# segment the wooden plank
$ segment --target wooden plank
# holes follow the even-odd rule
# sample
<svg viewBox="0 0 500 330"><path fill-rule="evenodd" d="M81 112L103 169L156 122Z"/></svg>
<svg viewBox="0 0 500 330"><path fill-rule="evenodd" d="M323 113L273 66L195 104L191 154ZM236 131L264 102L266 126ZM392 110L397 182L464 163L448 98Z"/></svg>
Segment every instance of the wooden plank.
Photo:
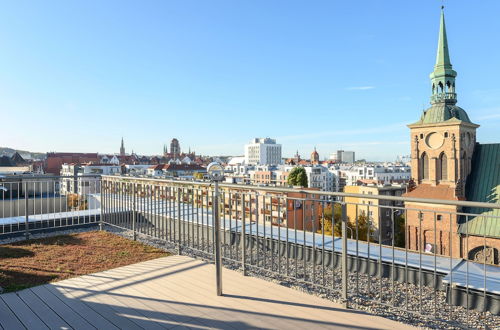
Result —
<svg viewBox="0 0 500 330"><path fill-rule="evenodd" d="M193 319L193 314L192 310L181 310L173 305L159 299L158 292L150 290L143 285L137 288L133 285L122 289L116 290L116 293L126 295L132 295L142 304L151 311L158 313L155 315L163 320L162 324L166 325L170 328ZM202 315L202 313L197 313L198 315Z"/></svg>
<svg viewBox="0 0 500 330"><path fill-rule="evenodd" d="M157 314L153 313L137 299L133 296L126 293L120 295L114 294L121 291L112 289L120 282L112 284L96 277L83 276L77 279L84 281L90 285L90 287L97 289L100 292L98 297L106 302L112 302L114 309L119 308L127 313L135 312L136 316L133 320L140 326L149 329L167 329L167 326L155 321Z"/></svg>
<svg viewBox="0 0 500 330"><path fill-rule="evenodd" d="M199 305L206 305L206 314L218 321L217 325L225 324L235 328L252 327L265 328L269 326L269 322L272 321L275 327L288 328L294 328L289 321L283 318L273 318L274 316L269 309L261 308L254 308L260 305L258 302L252 301L238 300L234 298L216 296L214 285L208 283L212 277L215 281L215 271L210 275L210 269L211 265L205 264L203 269L198 268L189 272L189 276L182 274L176 274L172 277L169 277L168 285L162 285L162 283L155 281L145 284L148 285L157 285L156 290L167 290L177 299L183 299L188 302ZM214 326L212 320L210 320L211 326ZM297 329L304 327L296 327Z"/></svg>
<svg viewBox="0 0 500 330"><path fill-rule="evenodd" d="M1 294L3 295L0 295L0 325L1 325L3 329L13 330L22 329L26 329L26 328L9 308L2 298L5 294Z"/></svg>
<svg viewBox="0 0 500 330"><path fill-rule="evenodd" d="M69 325L61 319L58 315L33 293L30 289L26 289L19 292L18 293L19 298L23 300L26 304L30 306L31 310L42 320L47 327L52 328L69 328Z"/></svg>
<svg viewBox="0 0 500 330"><path fill-rule="evenodd" d="M165 274L167 281L161 280L148 281L141 286L141 290L146 286L150 286L152 290L164 293L167 289L172 300L183 301L188 301L195 305L203 302L204 307L201 307L205 315L209 315L212 320L216 314L219 321L217 325L235 323L235 319L239 320L237 328L244 326L243 320L256 327L266 327L270 319L277 316L284 316L278 313L271 313L269 307L264 305L270 305L270 303L226 297L215 297L213 286L210 282L210 278L215 277L215 270L212 271L213 266L201 261L195 261L196 264L202 265L202 267L193 269L186 272L177 273L174 275ZM298 329L304 327L303 322L307 320L295 318L294 312L289 312L288 315L294 319L290 321L282 317L273 320L275 326L280 325ZM231 272L238 280L243 279L247 281L253 279L248 277L244 278L239 274L235 272ZM263 282L265 287L267 287L268 282ZM233 282L230 278L227 282ZM241 309L235 309L236 305Z"/></svg>
<svg viewBox="0 0 500 330"><path fill-rule="evenodd" d="M34 306L33 309L37 314L51 328L63 327L63 325L59 326L50 321L44 319L49 312L47 309L53 310L67 325L74 329L93 329L93 326L77 313L65 304L57 297L46 288L46 284L41 286L35 287L30 289L31 296L34 296L33 300L37 299L39 303L36 308Z"/></svg>
<svg viewBox="0 0 500 330"><path fill-rule="evenodd" d="M93 326L98 329L120 329L84 303L74 298L62 288L56 288L55 284L49 284L44 286L44 287L74 311L77 313Z"/></svg>
<svg viewBox="0 0 500 330"><path fill-rule="evenodd" d="M141 291L148 287L154 292L160 292L174 303L179 305L183 302L204 313L198 318L203 323L212 327L226 327L239 328L251 326L256 327L266 327L267 323L263 320L258 319L242 310L234 309L234 306L224 304L226 300L224 297L216 297L213 286L204 291L200 283L207 281L207 268L212 266L201 261L197 261L195 264L201 267L191 269L186 272L175 273L174 276L165 271L164 278L155 278L154 280L146 281L141 284ZM181 289L181 283L183 283L187 286ZM170 270L176 272L176 268ZM277 321L280 324L285 322ZM219 307L226 307L222 309Z"/></svg>
<svg viewBox="0 0 500 330"><path fill-rule="evenodd" d="M23 324L29 329L48 329L47 325L28 307L28 305L14 292L2 294L3 301L8 305L10 309Z"/></svg>
<svg viewBox="0 0 500 330"><path fill-rule="evenodd" d="M151 290L145 286L145 282L141 282L139 286L137 286L137 290L134 291L134 284L123 289L126 289L123 294L127 294L134 295L138 299L142 299L150 305L158 305L154 303L159 303L158 309L160 312L161 310L164 315L167 311L171 314L167 314L167 318L177 322L181 319L184 321L198 315L205 315L197 310L188 306L184 307L173 304L160 300L158 296L158 290ZM101 286L97 286L98 290Z"/></svg>
<svg viewBox="0 0 500 330"><path fill-rule="evenodd" d="M143 329L130 319L129 319L118 314L122 313L119 308L115 308L111 305L108 305L106 301L102 301L96 296L88 296L84 300L79 297L80 296L87 293L86 291L75 289L71 289L63 288L67 294L71 295L73 299L75 299L82 302L86 305L93 310L97 312L104 318L117 327L121 329ZM57 284L53 284L57 287Z"/></svg>

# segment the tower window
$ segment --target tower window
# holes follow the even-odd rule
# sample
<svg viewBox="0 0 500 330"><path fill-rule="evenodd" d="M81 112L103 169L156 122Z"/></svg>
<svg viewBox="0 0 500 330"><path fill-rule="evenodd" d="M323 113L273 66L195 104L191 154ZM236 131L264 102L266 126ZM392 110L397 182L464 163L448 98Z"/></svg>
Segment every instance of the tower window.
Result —
<svg viewBox="0 0 500 330"><path fill-rule="evenodd" d="M448 138L449 134L448 136L448 132L445 132L444 135L445 138Z"/></svg>
<svg viewBox="0 0 500 330"><path fill-rule="evenodd" d="M448 179L447 170L447 157L445 153L441 153L441 154L438 160L438 170L439 180L446 180Z"/></svg>
<svg viewBox="0 0 500 330"><path fill-rule="evenodd" d="M439 82L438 86L440 87L438 88L440 93L443 93L444 91L444 86L442 82Z"/></svg>
<svg viewBox="0 0 500 330"><path fill-rule="evenodd" d="M441 221L442 219L442 215L437 215L436 219L437 217L437 221Z"/></svg>
<svg viewBox="0 0 500 330"><path fill-rule="evenodd" d="M427 154L425 153L423 153L421 157L420 166L420 179L429 179L429 158Z"/></svg>
<svg viewBox="0 0 500 330"><path fill-rule="evenodd" d="M423 139L424 137L424 135L422 134L420 134L420 139Z"/></svg>

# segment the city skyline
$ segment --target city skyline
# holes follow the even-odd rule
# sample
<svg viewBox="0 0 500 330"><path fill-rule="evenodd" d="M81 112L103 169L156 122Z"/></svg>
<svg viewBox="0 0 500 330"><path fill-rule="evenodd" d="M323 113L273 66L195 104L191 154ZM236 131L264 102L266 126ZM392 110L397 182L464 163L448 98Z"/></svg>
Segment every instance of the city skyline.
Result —
<svg viewBox="0 0 500 330"><path fill-rule="evenodd" d="M323 159L339 149L354 150L359 157L371 160L394 160L397 155L407 155L410 151L407 124L414 123L429 104L430 88L428 76L434 66L440 2L413 2L402 5L394 0L376 4L366 1L362 5L321 3L313 7L281 2L232 5L223 1L212 3L151 3L147 5L122 2L118 11L113 2L105 3L33 5L25 8L17 4L8 4L0 17L0 37L4 49L0 57L0 108L5 122L24 123L24 129L10 125L2 127L1 146L32 151L61 151L117 153L121 136L125 138L126 149L142 154L160 154L162 145L175 136L180 139L182 149L190 146L200 154L215 155L242 155L244 144L253 137L270 137L282 144L284 157L292 156L298 150L306 159L315 146ZM467 109L472 121L481 125L477 141L484 143L499 141L500 133L496 128L500 122L500 88L496 79L500 68L493 66L500 25L493 16L500 4L493 1L474 3L458 1L446 5L451 60L458 72L457 87L459 105ZM384 13L393 19L382 22L377 18ZM472 26L461 23L471 19L479 23Z"/></svg>

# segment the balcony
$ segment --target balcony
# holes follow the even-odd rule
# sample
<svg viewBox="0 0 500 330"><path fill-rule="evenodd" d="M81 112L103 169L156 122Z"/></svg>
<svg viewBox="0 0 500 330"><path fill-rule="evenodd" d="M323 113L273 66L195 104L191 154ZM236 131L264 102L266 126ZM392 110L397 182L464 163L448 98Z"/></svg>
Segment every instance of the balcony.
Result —
<svg viewBox="0 0 500 330"><path fill-rule="evenodd" d="M60 183L70 178L40 178L30 191L31 180L24 183L2 182L0 206L0 240L22 236L28 238L43 232L89 227L126 233L130 238L161 245L180 255L45 285L16 293L20 297L47 294L58 305L45 304L58 315L71 315L68 308L89 313L88 321L98 318L96 311L107 321L119 327L151 326L170 327L174 325L218 327L259 327L350 326L403 327L388 320L354 311L360 309L378 310L410 324L417 317L424 325L440 327L444 325L474 327L475 318L492 327L498 323L500 311L500 273L495 242L490 236L474 234L467 221L485 216L467 212L469 206L492 210L500 208L500 204L431 200L386 196L373 196L315 191L314 203L318 203L320 212L303 207L313 200L308 196L288 198L287 193L297 190L244 185L220 184L222 190L244 194L246 200L260 201L245 207L225 209L222 200L217 201L213 186L198 182L145 179L131 177L101 176L95 185L79 194L86 178L78 178L74 191L61 192ZM289 285L298 286L311 293L325 292L336 303L327 301L258 279L253 276L277 279ZM266 222L260 210L277 210L276 204L294 206L279 216L286 219L286 224L274 225ZM210 264L219 255L225 268L222 277L223 297L216 296L214 276L216 268ZM365 220L369 213L389 215L389 236L378 230L379 219ZM390 205L371 205L344 201L346 197L390 201ZM436 212L428 207L442 204L461 206L462 212ZM442 225L448 216L460 223L460 234L455 227ZM281 192L271 198L259 198L263 192ZM7 305L17 315L15 309L0 296L0 309ZM393 206L398 203L417 203L417 207ZM409 220L417 216L419 228ZM499 217L491 216L488 221L500 221ZM217 218L221 226L215 231ZM12 324L21 317L10 318ZM72 320L61 319L69 325ZM33 312L40 319L46 317ZM221 205L218 211L212 205Z"/></svg>
<svg viewBox="0 0 500 330"><path fill-rule="evenodd" d="M448 100L455 101L456 103L457 95L456 93L446 92L444 92L442 93L435 94L431 96L431 101L432 103L437 102L442 102Z"/></svg>

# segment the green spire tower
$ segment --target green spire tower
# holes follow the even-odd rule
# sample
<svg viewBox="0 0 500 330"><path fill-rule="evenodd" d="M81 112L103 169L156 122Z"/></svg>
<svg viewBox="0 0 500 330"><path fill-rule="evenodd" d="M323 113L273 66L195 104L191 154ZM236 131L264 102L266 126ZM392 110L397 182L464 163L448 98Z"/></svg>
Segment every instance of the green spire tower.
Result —
<svg viewBox="0 0 500 330"><path fill-rule="evenodd" d="M441 12L439 35L436 60L434 70L430 75L432 86L431 104L442 103L451 104L453 105L457 103L455 88L455 80L457 73L452 69L452 65L450 59L447 38L444 14L444 7L443 5Z"/></svg>
<svg viewBox="0 0 500 330"><path fill-rule="evenodd" d="M444 11L444 7L441 7L441 12L439 32L436 60L433 71L430 75L432 90L430 101L431 107L424 111L420 119L416 124L433 124L451 121L457 121L471 123L466 111L456 105L457 101L457 96L455 88L455 79L458 73L453 70L450 58L445 22Z"/></svg>

